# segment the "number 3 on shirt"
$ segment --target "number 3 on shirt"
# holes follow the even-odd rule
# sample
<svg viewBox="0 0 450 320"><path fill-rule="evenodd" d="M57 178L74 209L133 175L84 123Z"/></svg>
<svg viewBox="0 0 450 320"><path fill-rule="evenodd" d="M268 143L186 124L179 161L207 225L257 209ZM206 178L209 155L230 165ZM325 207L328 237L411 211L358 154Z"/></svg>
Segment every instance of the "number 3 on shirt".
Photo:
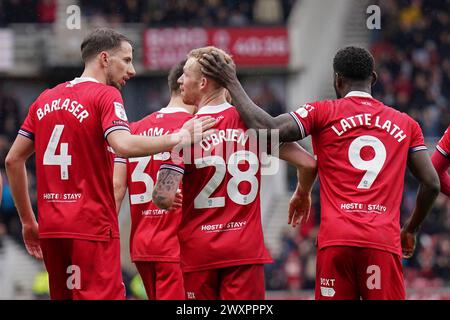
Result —
<svg viewBox="0 0 450 320"><path fill-rule="evenodd" d="M349 162L357 169L362 170L367 172L364 175L357 188L360 189L369 189L372 185L383 167L386 160L386 149L384 145L378 138L369 135L361 136L351 142L348 152ZM374 159L369 160L365 160L361 158L360 152L362 148L368 146L372 147L375 153Z"/></svg>
<svg viewBox="0 0 450 320"><path fill-rule="evenodd" d="M211 195L223 181L227 170L232 176L227 185L227 194L230 199L237 204L244 205L252 203L257 196L259 183L255 175L258 171L259 167L259 159L254 153L242 150L234 153L229 157L229 162L227 165L221 156L210 156L199 159L195 159L196 168L202 168L210 166L214 166L216 170L214 174L202 190L197 196L194 201L194 208L199 209L221 207L225 207L225 197L210 197ZM250 182L251 187L249 193L245 195L240 192L238 188L239 183L244 181ZM238 166L239 162L245 160L249 162L249 168L245 171L241 171Z"/></svg>
<svg viewBox="0 0 450 320"><path fill-rule="evenodd" d="M60 154L56 156L56 150L58 146L62 133L64 129L64 125L55 125L49 141L44 154L43 161L43 165L56 165L60 166L61 180L68 180L69 176L68 167L73 163L71 162L72 158L68 153L68 143L60 143Z"/></svg>
<svg viewBox="0 0 450 320"><path fill-rule="evenodd" d="M150 162L152 156L148 156L144 157L130 158L127 160L131 163L134 162L138 163L132 173L131 178L131 182L140 182L144 183L145 187L145 192L138 194L130 194L130 200L131 204L141 204L150 202L152 199L152 194L154 186L154 182L150 175L145 172L145 170Z"/></svg>
<svg viewBox="0 0 450 320"><path fill-rule="evenodd" d="M140 182L144 183L145 187L145 191L143 193L135 194L130 194L130 200L131 204L142 204L147 203L152 201L152 194L154 187L154 181L150 175L145 171L150 163L152 156L147 156L143 157L130 158L127 160L131 163L136 162L138 163L133 171L131 176L131 180L133 183ZM153 155L153 159L161 161L167 159L169 156L167 152L163 153L160 153Z"/></svg>

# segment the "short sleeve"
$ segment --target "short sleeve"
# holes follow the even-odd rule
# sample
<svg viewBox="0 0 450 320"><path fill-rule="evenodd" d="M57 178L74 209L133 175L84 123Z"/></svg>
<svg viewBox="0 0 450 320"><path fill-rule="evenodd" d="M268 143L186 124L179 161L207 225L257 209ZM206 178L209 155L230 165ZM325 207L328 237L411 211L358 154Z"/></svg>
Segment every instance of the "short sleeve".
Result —
<svg viewBox="0 0 450 320"><path fill-rule="evenodd" d="M427 150L427 148L425 144L423 134L419 124L415 121L411 119L412 123L411 132L411 137L410 141L409 152L412 153L419 151Z"/></svg>
<svg viewBox="0 0 450 320"><path fill-rule="evenodd" d="M295 111L289 113L298 125L301 135L302 139L311 134L319 130L322 122L323 112L324 106L319 102L315 102L311 103L307 103L303 105Z"/></svg>
<svg viewBox="0 0 450 320"><path fill-rule="evenodd" d="M450 158L450 125L445 132L443 136L438 143L436 147L436 148L441 154L447 158Z"/></svg>
<svg viewBox="0 0 450 320"><path fill-rule="evenodd" d="M128 120L121 95L119 91L111 86L107 86L98 96L98 103L100 107L102 125L105 139L112 132L119 130L123 130L130 131Z"/></svg>
<svg viewBox="0 0 450 320"><path fill-rule="evenodd" d="M182 174L184 174L185 170L185 163L183 159L183 156L181 150L178 154L178 152L174 150L172 150L168 159L163 160L162 162L159 170L166 169L172 170L178 172Z"/></svg>
<svg viewBox="0 0 450 320"><path fill-rule="evenodd" d="M35 118L36 116L36 112L37 100L30 106L29 111L18 133L19 134L28 138L32 140L34 140L35 132L36 126L35 128L36 122Z"/></svg>
<svg viewBox="0 0 450 320"><path fill-rule="evenodd" d="M114 162L117 163L127 164L127 159L125 158L120 157L116 156L114 158Z"/></svg>

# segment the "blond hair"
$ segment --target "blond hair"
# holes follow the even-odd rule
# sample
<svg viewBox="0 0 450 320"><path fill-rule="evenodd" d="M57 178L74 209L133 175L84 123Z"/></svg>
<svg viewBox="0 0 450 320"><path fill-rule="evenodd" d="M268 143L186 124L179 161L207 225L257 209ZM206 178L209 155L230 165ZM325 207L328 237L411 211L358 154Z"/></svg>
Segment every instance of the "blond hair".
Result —
<svg viewBox="0 0 450 320"><path fill-rule="evenodd" d="M202 58L203 54L209 54L213 51L217 52L220 56L222 56L227 63L233 61L231 55L230 55L223 50L213 46L208 46L206 47L205 47L194 49L189 52L187 56L189 58L194 58L198 60Z"/></svg>

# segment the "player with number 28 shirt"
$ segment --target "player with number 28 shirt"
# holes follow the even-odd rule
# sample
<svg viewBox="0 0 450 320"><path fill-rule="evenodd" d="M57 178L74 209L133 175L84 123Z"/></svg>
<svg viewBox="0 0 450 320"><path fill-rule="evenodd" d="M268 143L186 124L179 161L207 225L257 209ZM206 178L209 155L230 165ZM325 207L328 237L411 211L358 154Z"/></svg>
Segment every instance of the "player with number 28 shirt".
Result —
<svg viewBox="0 0 450 320"><path fill-rule="evenodd" d="M208 116L216 118L215 133L204 139L189 150L185 150L182 161L173 157L161 165L157 182L153 194L153 200L157 206L166 207L170 205L169 199L173 197L180 180L183 180L183 196L182 217L179 232L181 259L186 290L188 299L217 299L226 300L265 299L263 264L273 261L265 247L261 219L260 195L261 177L260 151L256 133L249 132L234 107L226 101L226 90L212 79L206 77L201 73L198 61L202 54L210 51L211 47L192 50L179 80L183 102L198 106L197 118ZM297 160L309 158L315 163L314 159L303 151L296 154ZM314 179L311 179L310 185L304 187L310 191ZM315 164L311 168L315 179Z"/></svg>

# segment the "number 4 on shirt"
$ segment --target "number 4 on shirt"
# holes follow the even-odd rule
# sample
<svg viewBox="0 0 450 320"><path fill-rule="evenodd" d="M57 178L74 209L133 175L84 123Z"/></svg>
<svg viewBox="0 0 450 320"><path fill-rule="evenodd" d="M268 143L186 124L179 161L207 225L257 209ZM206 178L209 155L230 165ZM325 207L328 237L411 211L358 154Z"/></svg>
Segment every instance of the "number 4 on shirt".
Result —
<svg viewBox="0 0 450 320"><path fill-rule="evenodd" d="M68 168L72 163L72 156L68 154L68 143L61 143L59 144L63 130L64 130L64 125L55 125L49 141L46 148L43 159L43 165L56 165L60 166L61 180L69 180L69 175ZM58 147L58 143L60 146L60 154L58 155L56 154L56 150Z"/></svg>

